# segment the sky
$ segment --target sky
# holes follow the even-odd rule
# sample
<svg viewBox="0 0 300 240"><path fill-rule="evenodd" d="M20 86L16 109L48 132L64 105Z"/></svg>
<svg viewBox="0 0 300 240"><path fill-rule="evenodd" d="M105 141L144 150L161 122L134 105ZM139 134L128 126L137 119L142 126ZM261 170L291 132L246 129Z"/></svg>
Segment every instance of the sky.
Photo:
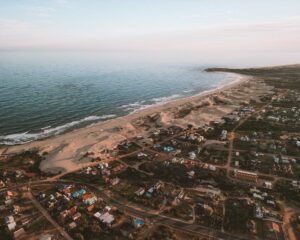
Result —
<svg viewBox="0 0 300 240"><path fill-rule="evenodd" d="M266 63L273 63L275 58L280 63L300 61L300 0L294 0L170 0L47 0L0 0L0 50L55 50L124 51L161 53L171 56L184 56L189 57L204 56L209 60L237 61L258 60L265 59Z"/></svg>

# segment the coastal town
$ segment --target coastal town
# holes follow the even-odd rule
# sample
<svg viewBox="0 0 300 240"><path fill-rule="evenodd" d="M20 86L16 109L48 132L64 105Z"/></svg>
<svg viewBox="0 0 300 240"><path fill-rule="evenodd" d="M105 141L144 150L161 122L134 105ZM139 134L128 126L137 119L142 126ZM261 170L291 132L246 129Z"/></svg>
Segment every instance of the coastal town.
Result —
<svg viewBox="0 0 300 240"><path fill-rule="evenodd" d="M39 167L52 153L35 148L13 153L3 145L0 157L0 239L32 239L47 240L70 239L79 240L102 239L230 239L246 240L255 239L280 240L293 240L300 239L300 66L286 66L288 67L252 69L208 69L207 72L216 71L229 72L250 76L253 82L257 81L266 85L269 89L258 96L250 96L249 101L242 101L232 107L222 94L213 93L209 97L214 99L213 107L217 106L230 109L221 117L197 126L187 119L192 113L197 119L197 109L189 106L177 111L174 118L186 120L184 125L177 125L171 122L167 125L157 120L157 113L144 116L134 121L134 125L143 130L143 134L125 138L112 148L101 149L101 156L90 150L84 151L79 167L68 171L46 172ZM208 107L203 103L200 109Z"/></svg>

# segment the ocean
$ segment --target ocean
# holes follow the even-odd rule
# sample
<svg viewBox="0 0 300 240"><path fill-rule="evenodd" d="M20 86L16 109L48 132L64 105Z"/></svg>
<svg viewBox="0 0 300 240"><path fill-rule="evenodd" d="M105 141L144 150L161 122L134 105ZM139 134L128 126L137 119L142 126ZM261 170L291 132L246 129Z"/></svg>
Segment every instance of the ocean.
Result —
<svg viewBox="0 0 300 240"><path fill-rule="evenodd" d="M234 76L221 73L207 73L203 71L209 65L181 62L180 59L172 62L144 61L124 56L120 57L106 53L80 52L18 52L2 51L0 55L0 144L9 145L20 144L56 135L98 122L129 114L156 104L162 104L169 101L197 94L217 87L235 80Z"/></svg>

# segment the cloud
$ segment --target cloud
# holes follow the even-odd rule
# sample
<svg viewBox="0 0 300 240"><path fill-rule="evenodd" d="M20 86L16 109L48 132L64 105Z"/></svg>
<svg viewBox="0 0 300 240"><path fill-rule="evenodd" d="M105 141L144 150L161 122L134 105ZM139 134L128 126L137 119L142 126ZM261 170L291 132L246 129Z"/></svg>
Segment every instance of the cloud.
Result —
<svg viewBox="0 0 300 240"><path fill-rule="evenodd" d="M173 50L208 51L229 51L246 50L253 49L251 50L291 49L300 50L300 45L295 43L300 41L300 19L293 18L293 20L287 19L281 21L267 22L251 24L246 24L222 25L210 27L205 27L194 30L188 30L150 35L146 38L140 37L140 39L133 40L131 46L137 48L146 48L155 50Z"/></svg>
<svg viewBox="0 0 300 240"><path fill-rule="evenodd" d="M47 17L51 16L55 11L56 13L56 9L55 8L47 7L38 6L34 7L30 7L29 10L35 15L41 17Z"/></svg>
<svg viewBox="0 0 300 240"><path fill-rule="evenodd" d="M70 3L68 0L52 0L56 6L60 7L69 8L70 6L69 2Z"/></svg>
<svg viewBox="0 0 300 240"><path fill-rule="evenodd" d="M203 27L198 29L166 32L154 34L135 36L124 36L116 37L105 35L98 29L88 31L84 34L76 28L67 29L51 28L44 29L27 23L14 20L0 20L0 49L8 48L47 49L104 50L129 51L144 51L163 52L167 53L174 52L188 53L209 55L222 56L244 55L257 53L261 54L287 52L300 53L300 18L294 17L290 19L279 21L250 24L221 25L210 27Z"/></svg>
<svg viewBox="0 0 300 240"><path fill-rule="evenodd" d="M30 24L27 22L21 21L14 19L0 19L0 35L2 36L17 35L21 33L23 33L27 31L31 28L31 24Z"/></svg>
<svg viewBox="0 0 300 240"><path fill-rule="evenodd" d="M68 1L66 0L54 0L54 2L60 5L63 5L68 3Z"/></svg>

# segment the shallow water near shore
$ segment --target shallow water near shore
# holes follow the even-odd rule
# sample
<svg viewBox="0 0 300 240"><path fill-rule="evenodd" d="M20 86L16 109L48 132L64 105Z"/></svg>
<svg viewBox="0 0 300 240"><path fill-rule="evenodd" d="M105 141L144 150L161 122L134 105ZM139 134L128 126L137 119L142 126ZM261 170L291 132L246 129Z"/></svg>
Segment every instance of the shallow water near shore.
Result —
<svg viewBox="0 0 300 240"><path fill-rule="evenodd" d="M0 144L10 145L23 143L56 135L97 122L106 120L132 113L156 104L161 104L176 99L194 95L234 81L236 77L231 75L219 73L207 73L202 70L209 66L200 66L196 63L164 63L120 60L116 61L113 57L98 53L54 53L2 52L0 62Z"/></svg>

